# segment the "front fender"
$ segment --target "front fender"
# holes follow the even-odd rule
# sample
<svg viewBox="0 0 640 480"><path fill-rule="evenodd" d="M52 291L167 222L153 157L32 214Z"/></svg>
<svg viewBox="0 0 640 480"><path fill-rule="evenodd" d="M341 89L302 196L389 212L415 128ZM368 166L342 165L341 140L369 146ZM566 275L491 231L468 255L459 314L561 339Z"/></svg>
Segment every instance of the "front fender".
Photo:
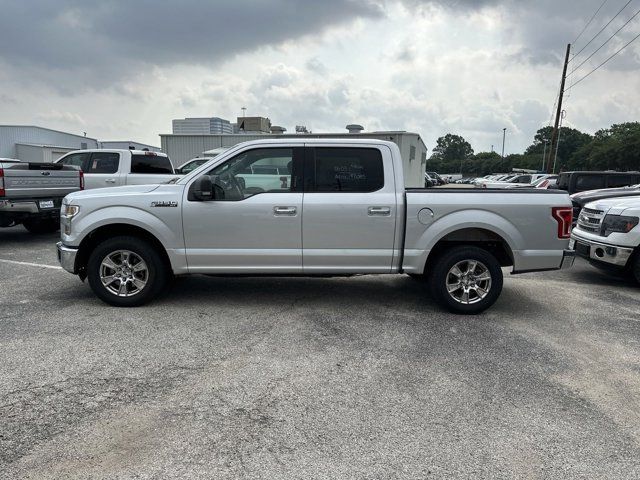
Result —
<svg viewBox="0 0 640 480"><path fill-rule="evenodd" d="M172 212L164 212L167 218L162 219L140 208L128 206L107 206L95 210L86 215L72 221L72 228L70 236L62 234L62 240L65 245L74 246L79 246L86 236L98 228L109 225L124 224L136 226L154 235L167 250L172 250L184 248L184 242L181 225L179 208L174 208Z"/></svg>

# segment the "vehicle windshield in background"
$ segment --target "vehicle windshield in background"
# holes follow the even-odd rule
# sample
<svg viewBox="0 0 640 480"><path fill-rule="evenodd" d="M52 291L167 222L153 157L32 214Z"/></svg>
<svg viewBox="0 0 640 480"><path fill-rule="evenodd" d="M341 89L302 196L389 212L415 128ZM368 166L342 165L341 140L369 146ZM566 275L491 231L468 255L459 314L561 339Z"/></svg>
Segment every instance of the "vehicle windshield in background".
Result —
<svg viewBox="0 0 640 480"><path fill-rule="evenodd" d="M174 173L169 157L157 155L139 154L132 154L131 159L131 173L158 174L170 174Z"/></svg>

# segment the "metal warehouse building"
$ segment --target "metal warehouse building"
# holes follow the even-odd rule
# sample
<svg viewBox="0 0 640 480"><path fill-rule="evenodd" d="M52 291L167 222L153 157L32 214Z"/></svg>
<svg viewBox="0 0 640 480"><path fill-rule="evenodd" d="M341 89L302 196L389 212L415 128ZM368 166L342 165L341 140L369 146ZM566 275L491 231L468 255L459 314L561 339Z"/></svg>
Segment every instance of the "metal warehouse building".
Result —
<svg viewBox="0 0 640 480"><path fill-rule="evenodd" d="M6 125L0 125L0 157L9 158L16 158L26 162L53 162L69 151L80 149L100 148L96 139L36 126Z"/></svg>
<svg viewBox="0 0 640 480"><path fill-rule="evenodd" d="M397 144L400 150L403 160L405 180L405 187L423 187L427 156L427 149L419 134L403 131L361 132L362 127L356 126L360 128L351 128L349 133L315 133L283 134L277 133L267 134L195 135L167 134L160 134L162 151L168 154L175 166L179 166L190 159L203 156L203 152L221 147L230 147L242 142L276 137L281 138L346 138L375 139L391 141Z"/></svg>
<svg viewBox="0 0 640 480"><path fill-rule="evenodd" d="M25 162L42 163L51 163L67 153L74 150L103 148L104 149L127 149L131 147L138 149L146 149L159 152L161 148L133 141L106 141L102 142L92 138L36 126L10 125L0 125L0 158L15 158Z"/></svg>

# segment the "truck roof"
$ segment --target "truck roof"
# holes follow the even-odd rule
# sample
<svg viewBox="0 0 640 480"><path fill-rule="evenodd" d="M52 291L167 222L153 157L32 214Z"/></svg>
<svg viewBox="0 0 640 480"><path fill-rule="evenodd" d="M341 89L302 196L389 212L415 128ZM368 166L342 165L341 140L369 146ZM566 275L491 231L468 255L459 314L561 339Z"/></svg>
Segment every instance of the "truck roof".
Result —
<svg viewBox="0 0 640 480"><path fill-rule="evenodd" d="M236 147L240 145L269 144L325 144L329 143L336 144L360 144L369 145L373 144L378 145L396 145L394 142L385 140L373 139L329 137L319 138L309 138L305 137L299 138L284 137L282 138L277 138L259 139L251 140L239 143L230 148Z"/></svg>
<svg viewBox="0 0 640 480"><path fill-rule="evenodd" d="M76 150L67 153L91 153L96 152L101 153L99 152L120 153L129 152L133 154L139 155L162 156L167 157L168 155L162 152L156 152L143 150L121 149L112 149L109 148L105 149L88 149Z"/></svg>

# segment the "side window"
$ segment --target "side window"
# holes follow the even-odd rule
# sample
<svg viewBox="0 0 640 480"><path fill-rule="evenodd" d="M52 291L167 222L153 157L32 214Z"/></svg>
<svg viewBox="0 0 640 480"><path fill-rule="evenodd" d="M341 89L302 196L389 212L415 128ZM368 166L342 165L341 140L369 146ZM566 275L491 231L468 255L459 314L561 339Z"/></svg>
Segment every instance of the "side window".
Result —
<svg viewBox="0 0 640 480"><path fill-rule="evenodd" d="M631 175L610 175L607 180L607 186L612 188L628 186L634 184L635 177Z"/></svg>
<svg viewBox="0 0 640 480"><path fill-rule="evenodd" d="M286 193L292 191L292 182L293 148L261 148L244 152L207 172L224 192L224 197L220 200L235 201L241 200L260 193Z"/></svg>
<svg viewBox="0 0 640 480"><path fill-rule="evenodd" d="M76 154L71 154L65 157L58 162L64 165L74 166L82 170L85 166L85 162L90 158L90 153L74 153Z"/></svg>
<svg viewBox="0 0 640 480"><path fill-rule="evenodd" d="M526 184L531 183L531 175L522 175L524 176L520 176L518 180L518 183L522 183Z"/></svg>
<svg viewBox="0 0 640 480"><path fill-rule="evenodd" d="M368 148L343 148L319 147L314 149L315 153L315 191L320 192L373 192L380 189L384 186L384 172L382 156L378 149Z"/></svg>
<svg viewBox="0 0 640 480"><path fill-rule="evenodd" d="M119 160L119 154L110 152L96 152L91 154L91 158L87 169L86 170L87 173L93 173L110 174L118 172Z"/></svg>
<svg viewBox="0 0 640 480"><path fill-rule="evenodd" d="M147 154L131 154L131 173L146 174L172 174L173 170L171 162L169 158L165 156L156 155L152 153Z"/></svg>
<svg viewBox="0 0 640 480"><path fill-rule="evenodd" d="M604 183L605 178L601 175L579 175L576 181L576 187L575 189L577 192L604 188Z"/></svg>

